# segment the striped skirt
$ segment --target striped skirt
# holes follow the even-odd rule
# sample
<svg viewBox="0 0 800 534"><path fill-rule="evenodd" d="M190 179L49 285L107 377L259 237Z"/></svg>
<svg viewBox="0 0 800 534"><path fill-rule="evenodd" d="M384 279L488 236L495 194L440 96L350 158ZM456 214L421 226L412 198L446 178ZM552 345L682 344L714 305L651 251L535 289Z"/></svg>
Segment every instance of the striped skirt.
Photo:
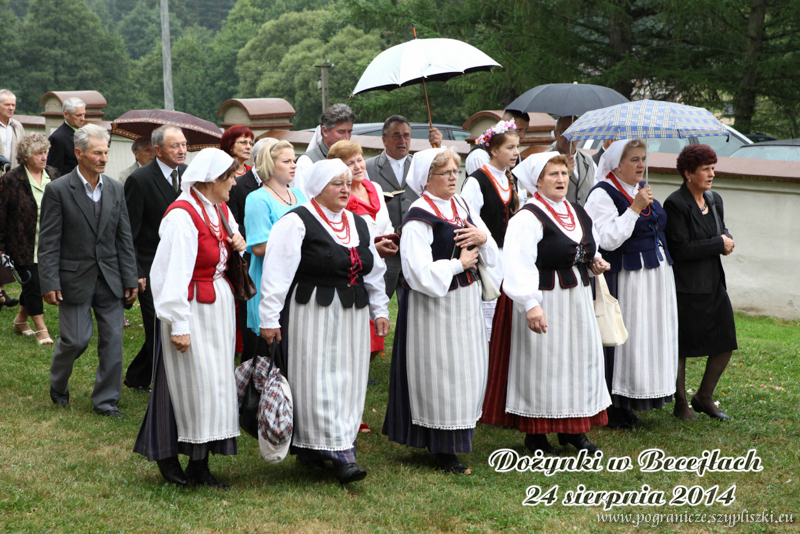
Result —
<svg viewBox="0 0 800 534"><path fill-rule="evenodd" d="M654 408L663 407L663 401L668 401L675 392L678 361L678 328L676 292L672 268L666 261L662 261L659 268L651 269L644 268L634 271L619 271L614 284L609 284L612 294L618 299L624 323L629 333L629 338L625 344L615 348L613 359L613 377L610 384L612 395L633 399L655 399ZM615 399L614 406L642 409L643 404L619 402Z"/></svg>
<svg viewBox="0 0 800 534"><path fill-rule="evenodd" d="M315 290L307 304L296 303L291 292L287 299L290 303L286 327L288 348L288 379L294 399L294 423L293 446L313 450L344 451L353 449L360 425L366 396L370 352L369 309L352 307L348 309L341 306L337 295L330 306L323 307L316 303Z"/></svg>
<svg viewBox="0 0 800 534"><path fill-rule="evenodd" d="M479 283L449 291L444 297L431 297L416 291L409 291L407 345L407 361L408 385L412 422L423 427L448 430L473 428L480 417L486 384L488 365L488 344L484 324Z"/></svg>
<svg viewBox="0 0 800 534"><path fill-rule="evenodd" d="M234 373L235 320L234 298L228 282L223 277L213 281L217 300L211 304L198 303L196 299L190 302L192 315L189 320L191 345L185 353L179 353L171 343L171 325L162 322L161 330L164 367L176 421L179 442L202 443L239 436L238 405Z"/></svg>

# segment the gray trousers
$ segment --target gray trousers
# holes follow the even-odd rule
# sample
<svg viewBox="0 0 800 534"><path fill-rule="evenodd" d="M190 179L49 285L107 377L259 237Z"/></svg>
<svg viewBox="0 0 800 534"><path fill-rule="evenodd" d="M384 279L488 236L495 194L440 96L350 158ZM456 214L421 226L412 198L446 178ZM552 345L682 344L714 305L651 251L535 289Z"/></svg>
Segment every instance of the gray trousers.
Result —
<svg viewBox="0 0 800 534"><path fill-rule="evenodd" d="M50 385L56 392L69 395L68 381L72 373L74 363L87 348L93 334L92 308L98 325L98 365L94 387L91 397L95 410L106 411L117 407L121 394L123 362L123 301L115 296L102 276L98 276L95 287L89 300L79 304L63 302L59 305L59 319L60 335L55 347L50 372Z"/></svg>

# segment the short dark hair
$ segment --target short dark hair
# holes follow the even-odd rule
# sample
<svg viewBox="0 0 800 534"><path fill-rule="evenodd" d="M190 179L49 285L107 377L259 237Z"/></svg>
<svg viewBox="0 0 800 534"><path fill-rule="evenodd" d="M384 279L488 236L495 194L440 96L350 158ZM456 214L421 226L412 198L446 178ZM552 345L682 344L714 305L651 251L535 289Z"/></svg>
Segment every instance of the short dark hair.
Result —
<svg viewBox="0 0 800 534"><path fill-rule="evenodd" d="M234 125L226 130L223 134L220 140L220 149L227 153L229 155L233 156L232 150L234 142L241 137L244 136L252 140L254 139L254 134L247 126L241 125Z"/></svg>
<svg viewBox="0 0 800 534"><path fill-rule="evenodd" d="M717 156L713 149L707 145L703 144L688 145L683 148L677 159L677 169L685 182L687 180L686 173L693 173L700 167L704 165L715 164L718 160Z"/></svg>
<svg viewBox="0 0 800 534"><path fill-rule="evenodd" d="M320 126L324 126L327 131L333 129L336 125L347 122L355 123L357 119L356 115L349 106L343 103L337 103L324 110L320 118Z"/></svg>
<svg viewBox="0 0 800 534"><path fill-rule="evenodd" d="M131 148L132 152L136 153L148 146L152 146L151 143L151 139L144 137L140 137L134 141Z"/></svg>
<svg viewBox="0 0 800 534"><path fill-rule="evenodd" d="M510 109L505 109L503 113L507 113L512 116L512 118L516 120L519 119L529 122L530 120L529 114L526 112L522 112L518 110Z"/></svg>
<svg viewBox="0 0 800 534"><path fill-rule="evenodd" d="M382 135L385 136L393 123L402 123L407 124L410 128L410 123L404 116L398 115L393 115L388 117L384 123L382 130Z"/></svg>

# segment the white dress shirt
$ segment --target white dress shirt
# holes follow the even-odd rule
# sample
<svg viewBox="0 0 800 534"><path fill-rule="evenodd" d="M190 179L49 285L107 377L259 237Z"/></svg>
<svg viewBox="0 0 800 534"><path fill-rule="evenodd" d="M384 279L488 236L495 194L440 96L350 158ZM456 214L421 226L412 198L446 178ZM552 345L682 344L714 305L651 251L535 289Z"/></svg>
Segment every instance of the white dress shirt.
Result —
<svg viewBox="0 0 800 534"><path fill-rule="evenodd" d="M87 195L92 201L96 203L100 201L102 196L103 182L103 176L101 173L99 176L99 180L97 186L93 189L91 186L81 173L79 167L76 167L76 171L84 186L85 191Z"/></svg>

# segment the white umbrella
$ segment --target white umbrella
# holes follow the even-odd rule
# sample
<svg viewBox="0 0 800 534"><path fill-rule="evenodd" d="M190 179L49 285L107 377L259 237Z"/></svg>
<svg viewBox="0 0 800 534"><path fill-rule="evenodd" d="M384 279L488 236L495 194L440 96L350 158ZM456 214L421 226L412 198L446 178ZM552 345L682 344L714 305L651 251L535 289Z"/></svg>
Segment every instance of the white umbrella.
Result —
<svg viewBox="0 0 800 534"><path fill-rule="evenodd" d="M454 77L478 71L489 71L494 67L502 67L490 57L473 46L458 40L441 38L423 39L416 39L416 31L414 30L415 39L388 49L377 56L365 70L350 97L360 93L376 90L390 91L407 85L423 83L429 121L432 127L430 107L425 86L425 81L446 81Z"/></svg>

